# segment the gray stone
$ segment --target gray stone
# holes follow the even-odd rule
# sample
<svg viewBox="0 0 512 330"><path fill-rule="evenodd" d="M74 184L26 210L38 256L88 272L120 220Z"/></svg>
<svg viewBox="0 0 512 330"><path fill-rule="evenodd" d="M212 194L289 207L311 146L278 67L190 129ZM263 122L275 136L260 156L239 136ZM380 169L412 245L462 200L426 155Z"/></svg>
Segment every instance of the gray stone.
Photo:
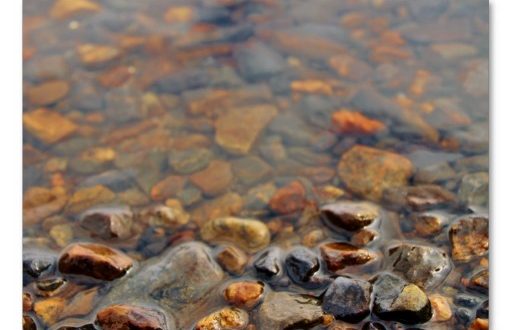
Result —
<svg viewBox="0 0 512 330"><path fill-rule="evenodd" d="M212 152L210 150L203 148L199 148L195 149L192 149L180 151L173 151L169 157L169 163L172 168L179 174L190 174L201 170L207 167L209 163L213 156Z"/></svg>
<svg viewBox="0 0 512 330"><path fill-rule="evenodd" d="M361 321L370 314L371 288L371 284L366 281L344 277L338 277L331 284L324 295L323 302L323 310L327 313L332 314L337 319L352 323L357 323Z"/></svg>
<svg viewBox="0 0 512 330"><path fill-rule="evenodd" d="M489 200L489 176L487 172L479 172L465 175L461 180L458 192L459 198L470 206L488 206Z"/></svg>
<svg viewBox="0 0 512 330"><path fill-rule="evenodd" d="M242 76L246 79L250 81L267 78L273 75L283 72L286 68L286 61L279 53L265 44L260 42L252 42L236 50L234 56L237 61L239 70Z"/></svg>

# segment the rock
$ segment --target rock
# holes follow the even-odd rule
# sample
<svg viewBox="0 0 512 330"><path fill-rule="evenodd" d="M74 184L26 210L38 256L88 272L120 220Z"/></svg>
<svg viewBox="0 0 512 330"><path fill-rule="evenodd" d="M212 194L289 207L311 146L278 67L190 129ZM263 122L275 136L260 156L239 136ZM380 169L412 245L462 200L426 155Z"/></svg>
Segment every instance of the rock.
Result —
<svg viewBox="0 0 512 330"><path fill-rule="evenodd" d="M232 162L233 166L233 170L236 178L246 185L250 186L256 183L268 178L272 172L272 168L264 161L260 158L255 156L248 156L246 157L237 159Z"/></svg>
<svg viewBox="0 0 512 330"><path fill-rule="evenodd" d="M355 233L352 237L350 241L353 245L360 247L368 245L368 244L377 239L379 235L377 231L369 229L362 229Z"/></svg>
<svg viewBox="0 0 512 330"><path fill-rule="evenodd" d="M374 303L372 309L372 313L384 320L397 321L407 324L426 323L432 318L432 311L431 304L426 294L417 286L413 284L409 284L400 278L386 273L379 276L373 285L374 299Z"/></svg>
<svg viewBox="0 0 512 330"><path fill-rule="evenodd" d="M44 106L53 104L62 99L69 93L70 88L69 83L63 80L53 80L51 81L45 82L33 87L27 87L26 96L29 102L34 105L39 106Z"/></svg>
<svg viewBox="0 0 512 330"><path fill-rule="evenodd" d="M49 235L58 246L62 248L63 247L67 246L72 240L74 236L73 229L73 227L69 224L59 224L52 227L49 232Z"/></svg>
<svg viewBox="0 0 512 330"><path fill-rule="evenodd" d="M98 87L94 84L90 82L86 81L79 81L74 85L72 93L70 97L70 103L72 107L76 108L85 112L89 112L96 111L104 108L104 96Z"/></svg>
<svg viewBox="0 0 512 330"><path fill-rule="evenodd" d="M362 330L387 330L387 329L382 323L376 322L366 322L363 326Z"/></svg>
<svg viewBox="0 0 512 330"><path fill-rule="evenodd" d="M484 269L475 273L469 280L463 279L462 282L470 289L479 292L483 293L488 294L489 284L489 271L488 269Z"/></svg>
<svg viewBox="0 0 512 330"><path fill-rule="evenodd" d="M452 193L437 185L417 185L419 186L398 187L386 189L383 199L383 201L397 208L409 209L415 211L424 211L432 209L437 209L455 206L457 202L457 197Z"/></svg>
<svg viewBox="0 0 512 330"><path fill-rule="evenodd" d="M227 286L224 292L224 296L227 302L232 305L239 307L248 308L252 308L258 303L259 303L263 295L264 289L264 285L260 282L253 282L245 281L243 282L234 282Z"/></svg>
<svg viewBox="0 0 512 330"><path fill-rule="evenodd" d="M455 262L467 262L476 257L487 254L489 246L488 221L487 216L469 215L461 218L454 223L452 225L449 231L449 234L452 251L452 257Z"/></svg>
<svg viewBox="0 0 512 330"><path fill-rule="evenodd" d="M443 228L447 225L448 221L447 217L445 214L437 212L425 212L421 213L416 213L411 215L411 219L414 224L414 227L417 235L424 237L430 237L440 233Z"/></svg>
<svg viewBox="0 0 512 330"><path fill-rule="evenodd" d="M83 214L80 220L81 226L89 231L93 235L105 239L118 239L123 240L128 238L132 235L131 230L133 222L133 215L129 208L117 207L118 208L112 207L108 208L98 208L89 210Z"/></svg>
<svg viewBox="0 0 512 330"><path fill-rule="evenodd" d="M22 329L25 330L37 330L37 326L34 320L31 316L27 315L24 315L22 321Z"/></svg>
<svg viewBox="0 0 512 330"><path fill-rule="evenodd" d="M33 248L24 248L23 251L22 261L23 269L23 284L25 285L36 279L43 277L48 274L52 273L55 268L56 262L56 256L49 251Z"/></svg>
<svg viewBox="0 0 512 330"><path fill-rule="evenodd" d="M102 309L97 313L96 320L103 330L139 329L150 330L158 330L169 329L164 315L158 310L145 307L129 305L120 305L113 305Z"/></svg>
<svg viewBox="0 0 512 330"><path fill-rule="evenodd" d="M448 0L416 0L418 1L408 2L407 6L412 17L419 21L430 21L434 20L444 13L449 7L450 3Z"/></svg>
<svg viewBox="0 0 512 330"><path fill-rule="evenodd" d="M77 243L71 245L65 249L59 259L59 271L66 274L72 274L89 276L97 279L110 281L122 277L131 268L133 263L131 259L123 253L103 245L91 243Z"/></svg>
<svg viewBox="0 0 512 330"><path fill-rule="evenodd" d="M176 197L183 203L183 205L187 207L192 205L200 201L202 197L202 194L200 190L195 187L191 186L186 188L185 188L181 191L178 193Z"/></svg>
<svg viewBox="0 0 512 330"><path fill-rule="evenodd" d="M345 134L353 134L370 135L375 134L383 130L385 126L382 122L367 117L360 113L346 110L341 110L332 114L332 124L337 132Z"/></svg>
<svg viewBox="0 0 512 330"><path fill-rule="evenodd" d="M457 305L464 307L470 308L475 307L481 302L480 298L471 295L463 294L459 294L454 297L454 303Z"/></svg>
<svg viewBox="0 0 512 330"><path fill-rule="evenodd" d="M275 276L279 274L281 270L280 261L280 251L277 247L272 247L258 256L254 261L253 265L257 273L264 277L269 278Z"/></svg>
<svg viewBox="0 0 512 330"><path fill-rule="evenodd" d="M77 130L77 126L72 121L53 111L46 110L42 108L23 114L23 126L28 132L46 144L52 144L61 140L73 134Z"/></svg>
<svg viewBox="0 0 512 330"><path fill-rule="evenodd" d="M66 204L68 199L63 190L57 188L49 189L41 187L33 186L24 192L23 201L23 221L24 225L33 225L38 223L42 220L62 210Z"/></svg>
<svg viewBox="0 0 512 330"><path fill-rule="evenodd" d="M471 324L468 330L488 330L489 328L489 323L488 319L476 318Z"/></svg>
<svg viewBox="0 0 512 330"><path fill-rule="evenodd" d="M101 11L101 6L93 1L87 0L57 0L51 9L50 14L52 18L63 20L85 13L95 13Z"/></svg>
<svg viewBox="0 0 512 330"><path fill-rule="evenodd" d="M63 278L59 277L49 277L51 278L40 279L35 283L39 294L42 296L53 296L57 293L61 291L61 289L67 288L66 287L66 283L67 283Z"/></svg>
<svg viewBox="0 0 512 330"><path fill-rule="evenodd" d="M186 183L186 177L182 176L171 175L156 183L151 189L150 194L152 199L159 201L169 198L177 196L178 193L182 191Z"/></svg>
<svg viewBox="0 0 512 330"><path fill-rule="evenodd" d="M260 134L278 113L277 108L271 105L263 104L258 105L253 105L249 106L232 108L227 110L222 114L218 118L215 122L215 142L227 151L234 154L243 155L249 153Z"/></svg>
<svg viewBox="0 0 512 330"><path fill-rule="evenodd" d="M257 314L257 321L260 329L309 329L322 322L323 316L322 309L318 301L314 298L309 296L292 294L284 292L269 292L266 296Z"/></svg>
<svg viewBox="0 0 512 330"><path fill-rule="evenodd" d="M195 325L194 330L242 330L246 328L249 322L249 315L243 310L237 308L231 307L226 307L216 311L207 316L202 319Z"/></svg>
<svg viewBox="0 0 512 330"><path fill-rule="evenodd" d="M248 262L248 258L246 254L241 250L234 246L230 245L225 247L217 254L216 259L219 264L227 271L233 274L237 275L241 275L245 269Z"/></svg>
<svg viewBox="0 0 512 330"><path fill-rule="evenodd" d="M61 297L53 297L42 300L37 301L34 305L34 312L43 320L45 324L50 326L60 319L62 311L63 311L66 305L66 300Z"/></svg>
<svg viewBox="0 0 512 330"><path fill-rule="evenodd" d="M100 185L96 185L96 186L78 189L71 197L67 205L66 210L68 213L72 213L74 214L79 213L96 205L105 204L114 200L116 195L109 189L104 186Z"/></svg>
<svg viewBox="0 0 512 330"><path fill-rule="evenodd" d="M249 190L244 198L244 202L246 210L257 211L267 213L268 205L272 196L274 195L277 189L273 182L268 182L254 187Z"/></svg>
<svg viewBox="0 0 512 330"><path fill-rule="evenodd" d="M287 153L285 148L279 136L271 136L267 137L263 137L260 143L258 148L263 158L269 162L275 164L286 159L287 157Z"/></svg>
<svg viewBox="0 0 512 330"><path fill-rule="evenodd" d="M61 318L65 318L73 316L84 316L90 313L93 309L95 303L98 296L98 287L93 287L93 288L82 291L77 294L69 301L64 309L61 314Z"/></svg>
<svg viewBox="0 0 512 330"><path fill-rule="evenodd" d="M437 322L442 322L450 320L452 317L452 312L448 298L439 294L435 294L428 296L432 306L433 314L432 321Z"/></svg>
<svg viewBox="0 0 512 330"><path fill-rule="evenodd" d="M376 259L376 255L368 250L358 248L347 243L339 242L323 243L320 247L321 254L329 270L335 272L344 269L345 267L363 265Z"/></svg>
<svg viewBox="0 0 512 330"><path fill-rule="evenodd" d="M479 318L489 319L489 300L485 300L485 301L481 303L477 310L476 315Z"/></svg>
<svg viewBox="0 0 512 330"><path fill-rule="evenodd" d="M427 290L433 289L441 284L451 271L452 266L448 256L444 251L438 248L407 243L390 248L386 257L386 262L392 271L403 276L409 282L411 282Z"/></svg>
<svg viewBox="0 0 512 330"><path fill-rule="evenodd" d="M479 172L477 173L467 174L462 177L459 187L458 194L462 201L466 202L470 206L482 206L487 207L489 203L489 176L487 172Z"/></svg>
<svg viewBox="0 0 512 330"><path fill-rule="evenodd" d="M196 149L192 149L180 151L179 150L173 151L169 157L169 163L172 168L179 174L189 174L205 169L208 165L213 156L212 152L208 149L202 148L198 148Z"/></svg>
<svg viewBox="0 0 512 330"><path fill-rule="evenodd" d="M311 130L310 125L303 121L301 117L292 112L288 111L279 113L274 119L269 126L270 131L282 137L284 143L289 146L305 146L310 145L315 139L317 135Z"/></svg>
<svg viewBox="0 0 512 330"><path fill-rule="evenodd" d="M157 205L155 206L149 207L142 210L139 216L145 222L155 227L162 227L175 229L185 225L189 222L190 216L182 209L181 205L174 207L163 205Z"/></svg>
<svg viewBox="0 0 512 330"><path fill-rule="evenodd" d="M82 44L77 47L76 51L80 60L85 66L94 67L102 66L111 62L117 59L121 56L121 51L117 48L105 45L93 44Z"/></svg>
<svg viewBox="0 0 512 330"><path fill-rule="evenodd" d="M323 308L324 312L331 314L337 319L352 323L357 323L361 321L370 314L371 290L371 285L369 282L361 280L342 277L337 277L328 288L323 298Z"/></svg>
<svg viewBox="0 0 512 330"><path fill-rule="evenodd" d="M268 228L263 222L256 220L231 217L225 217L211 220L204 225L201 229L201 236L203 240L214 243L229 242L234 244L250 254L261 250L268 246L270 242L270 233Z"/></svg>
<svg viewBox="0 0 512 330"><path fill-rule="evenodd" d="M345 230L352 231L357 231L377 221L380 216L380 208L375 204L368 202L341 201L325 205L320 208L320 213L325 223L331 228L336 231L341 231Z"/></svg>
<svg viewBox="0 0 512 330"><path fill-rule="evenodd" d="M243 200L241 196L235 193L226 193L226 194L205 203L192 211L191 218L196 224L203 225L205 222L221 217L238 215L240 213L243 207Z"/></svg>
<svg viewBox="0 0 512 330"><path fill-rule="evenodd" d="M31 294L27 292L23 292L22 300L23 304L23 312L28 312L32 310L33 304L33 299Z"/></svg>
<svg viewBox="0 0 512 330"><path fill-rule="evenodd" d="M279 214L288 214L300 211L306 206L306 191L303 185L300 181L296 180L281 188L277 190L268 203L271 210Z"/></svg>
<svg viewBox="0 0 512 330"><path fill-rule="evenodd" d="M315 253L308 249L303 247L299 247L292 249L288 254L285 259L285 266L288 274L292 281L298 284L304 284L308 282L315 273L319 270L320 266L319 259Z"/></svg>
<svg viewBox="0 0 512 330"><path fill-rule="evenodd" d="M285 70L287 65L285 59L276 51L265 44L260 42L251 42L235 50L234 56L237 62L240 73L245 79L251 81L268 78L271 76L281 73Z"/></svg>
<svg viewBox="0 0 512 330"><path fill-rule="evenodd" d="M196 186L205 194L209 196L216 196L226 192L230 187L233 180L233 174L231 169L231 165L227 162L219 160L215 160L210 163L206 169L195 173L190 177L190 181Z"/></svg>
<svg viewBox="0 0 512 330"><path fill-rule="evenodd" d="M381 198L384 191L389 188L398 187L406 185L413 172L413 165L408 159L400 155L394 153L360 145L356 145L342 155L337 168L339 177L352 192L372 200L377 200Z"/></svg>

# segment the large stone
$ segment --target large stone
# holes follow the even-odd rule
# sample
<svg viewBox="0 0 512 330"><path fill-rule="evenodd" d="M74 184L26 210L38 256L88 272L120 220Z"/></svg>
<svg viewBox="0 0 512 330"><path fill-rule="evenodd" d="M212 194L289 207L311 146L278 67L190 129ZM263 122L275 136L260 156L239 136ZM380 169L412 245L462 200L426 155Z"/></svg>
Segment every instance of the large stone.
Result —
<svg viewBox="0 0 512 330"><path fill-rule="evenodd" d="M452 250L452 257L455 262L467 262L476 257L485 255L488 251L489 245L488 220L487 216L469 215L471 216L465 216L453 223L450 229L449 234Z"/></svg>
<svg viewBox="0 0 512 330"><path fill-rule="evenodd" d="M245 330L249 322L249 316L247 312L243 310L237 308L231 307L225 307L225 308L215 311L209 315L198 321L193 330Z"/></svg>
<svg viewBox="0 0 512 330"><path fill-rule="evenodd" d="M115 199L115 194L109 189L104 186L100 185L96 185L96 186L78 189L71 197L66 207L66 211L70 213L79 213L89 208L97 205L109 203Z"/></svg>
<svg viewBox="0 0 512 330"><path fill-rule="evenodd" d="M376 254L368 250L359 248L350 244L342 242L331 242L320 245L321 254L327 266L328 270L335 272L343 269L346 267L363 265L376 259Z"/></svg>
<svg viewBox="0 0 512 330"><path fill-rule="evenodd" d="M70 89L69 83L65 81L61 80L52 80L33 87L28 87L26 92L26 96L29 102L34 105L44 106L53 104L65 97L68 93Z"/></svg>
<svg viewBox="0 0 512 330"><path fill-rule="evenodd" d="M43 142L48 144L52 144L61 140L73 134L77 129L76 125L70 120L56 112L43 109L38 109L24 114L23 115L23 124L25 129L31 134Z"/></svg>
<svg viewBox="0 0 512 330"><path fill-rule="evenodd" d="M236 245L247 252L252 253L259 251L267 247L270 242L270 233L268 227L262 222L257 220L232 217L225 217L211 220L204 225L201 229L201 237L206 241L215 243L228 242Z"/></svg>
<svg viewBox="0 0 512 330"><path fill-rule="evenodd" d="M339 177L351 191L358 195L365 197L372 200L380 200L385 189L407 185L408 179L412 176L414 168L412 163L406 158L398 154L361 145L356 145L342 155L337 168Z"/></svg>
<svg viewBox="0 0 512 330"><path fill-rule="evenodd" d="M148 330L171 330L168 326L164 315L158 310L140 306L124 305L118 304L120 305L114 305L104 308L97 313L96 320L103 330L141 329Z"/></svg>
<svg viewBox="0 0 512 330"><path fill-rule="evenodd" d="M234 177L231 169L231 165L227 162L219 160L215 160L210 163L206 169L195 173L190 177L190 181L196 186L205 194L209 196L216 196L226 192L231 185Z"/></svg>
<svg viewBox="0 0 512 330"><path fill-rule="evenodd" d="M340 201L334 203L328 204L321 207L320 212L325 223L331 228L336 231L341 231L345 230L352 231L357 231L371 224L379 219L380 215L380 208L375 204L368 202Z"/></svg>
<svg viewBox="0 0 512 330"><path fill-rule="evenodd" d="M216 143L229 152L236 154L247 154L251 149L262 131L278 113L277 109L271 105L262 104L257 105L233 108L229 109L216 120L215 125L216 132L215 137Z"/></svg>
<svg viewBox="0 0 512 330"><path fill-rule="evenodd" d="M117 48L105 45L93 44L82 44L77 47L77 53L80 60L84 65L94 67L101 66L111 62L115 60L121 56L121 51Z"/></svg>
<svg viewBox="0 0 512 330"><path fill-rule="evenodd" d="M283 292L269 292L266 296L257 314L257 321L260 329L309 329L321 323L323 318L323 312L318 300L310 296L300 295Z"/></svg>
<svg viewBox="0 0 512 330"><path fill-rule="evenodd" d="M265 278L270 278L278 275L281 271L281 261L280 263L281 254L280 249L276 247L272 247L262 253L254 260L253 265L255 269L258 274Z"/></svg>
<svg viewBox="0 0 512 330"><path fill-rule="evenodd" d="M328 313L333 315L337 319L352 323L357 323L361 321L370 314L371 288L371 284L366 281L344 277L338 277L331 284L327 290L323 298L323 310Z"/></svg>

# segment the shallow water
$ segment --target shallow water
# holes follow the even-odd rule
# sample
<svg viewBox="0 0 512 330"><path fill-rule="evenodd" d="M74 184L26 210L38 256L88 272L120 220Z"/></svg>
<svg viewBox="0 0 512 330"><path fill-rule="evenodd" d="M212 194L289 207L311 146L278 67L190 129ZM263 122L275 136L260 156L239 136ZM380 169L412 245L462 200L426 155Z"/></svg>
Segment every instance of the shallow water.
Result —
<svg viewBox="0 0 512 330"><path fill-rule="evenodd" d="M23 61L24 104L23 109L23 191L24 291L34 303L23 310L38 329L57 329L95 322L97 312L112 303L128 303L157 309L180 329L192 329L201 318L227 305L222 292L229 282L261 280L266 300L271 290L307 294L325 304L324 292L335 277L343 275L373 282L382 271L390 271L419 286L434 301L445 301L452 313L444 318L438 312L426 323L411 327L373 314L351 326L358 329L371 319L391 329L466 329L477 318L486 319L479 306L487 299L488 240L489 16L487 2L471 0L388 1L372 0L195 0L191 1L65 0L28 0L24 1ZM207 258L219 272L219 280L200 279L199 299L188 301L171 290L149 289L154 281L172 287L164 278L179 270L161 265L180 245L203 241ZM133 263L128 273L112 281L63 272L54 261L76 242L94 242L124 252ZM389 248L406 242L446 253L448 266L429 275L442 280L434 283L417 280L424 264L408 265L401 271L393 267ZM331 223L321 207L341 201L368 201L379 213L368 227L347 230ZM320 247L332 241L353 243L373 256L371 262L330 270ZM313 276L298 282L285 259L299 246L307 247L319 264ZM270 247L279 247L280 272L277 278L264 278L254 268L254 262ZM108 205L102 214L121 210L128 216L113 229L96 219L91 226L84 224L84 213ZM228 245L242 251L248 263L236 272L228 270L218 256ZM463 250L450 238L462 218L480 218L485 224L462 229ZM247 329L265 329L260 303L248 308ZM311 325L296 324L294 328L347 329L341 320L333 321L326 310L322 321ZM31 261L45 259L54 260L36 276L27 273ZM211 222L230 216L242 219L237 230L231 224ZM58 289L40 289L48 280L65 281ZM141 287L127 293L128 283L139 283ZM257 219L257 230L247 224L248 219ZM156 263L155 276L147 274ZM426 262L442 262L430 256ZM28 317L24 329L31 329Z"/></svg>

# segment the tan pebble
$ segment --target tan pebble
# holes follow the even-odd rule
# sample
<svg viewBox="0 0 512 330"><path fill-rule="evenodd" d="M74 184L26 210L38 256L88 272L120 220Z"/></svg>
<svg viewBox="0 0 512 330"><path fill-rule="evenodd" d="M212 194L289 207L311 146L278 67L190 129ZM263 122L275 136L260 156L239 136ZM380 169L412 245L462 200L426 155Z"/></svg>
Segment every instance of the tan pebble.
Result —
<svg viewBox="0 0 512 330"><path fill-rule="evenodd" d="M224 296L227 302L232 305L239 307L251 308L257 304L261 299L263 294L264 288L261 282L238 282L232 283L226 288L224 292Z"/></svg>

